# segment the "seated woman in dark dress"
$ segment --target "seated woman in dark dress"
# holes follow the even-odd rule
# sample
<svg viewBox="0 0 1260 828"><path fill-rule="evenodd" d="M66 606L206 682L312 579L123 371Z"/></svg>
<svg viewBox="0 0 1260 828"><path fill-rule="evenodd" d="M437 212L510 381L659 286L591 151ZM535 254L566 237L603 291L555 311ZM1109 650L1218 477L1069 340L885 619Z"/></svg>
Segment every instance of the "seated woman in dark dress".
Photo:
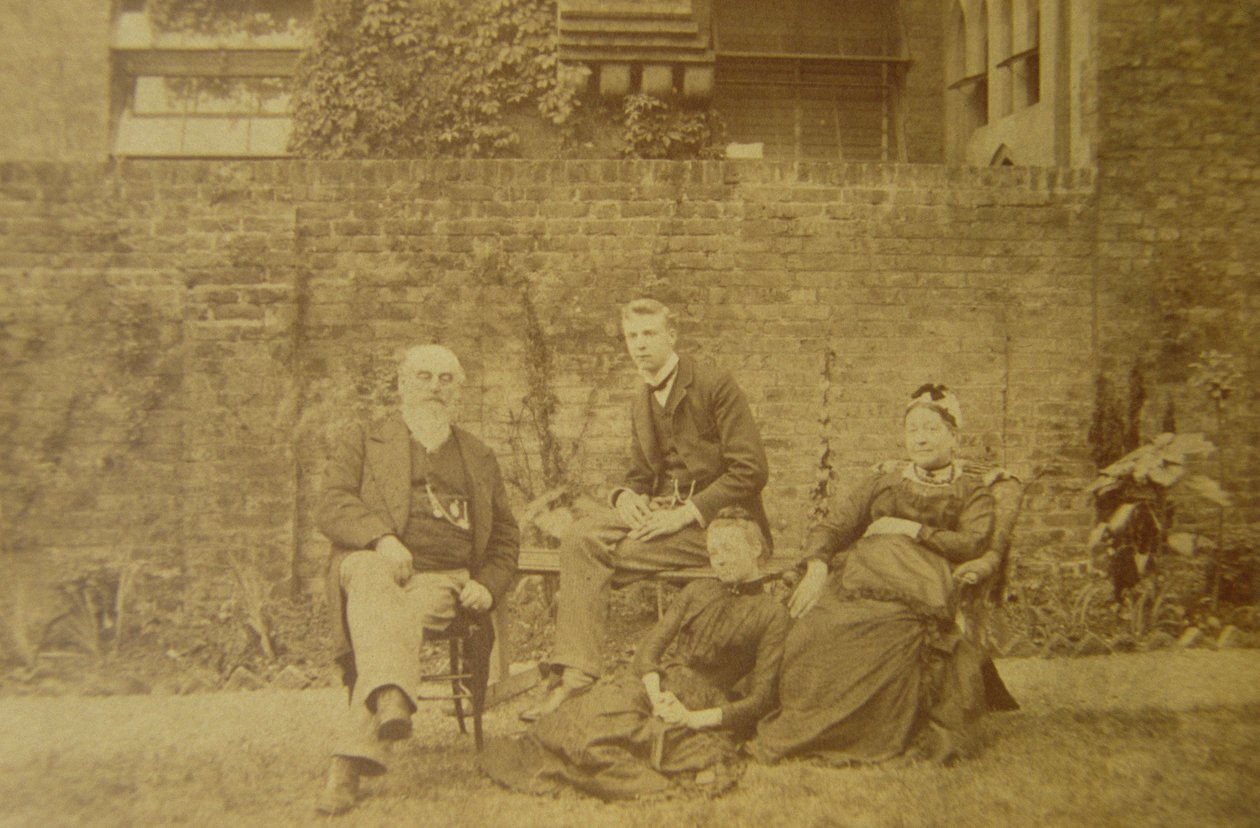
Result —
<svg viewBox="0 0 1260 828"><path fill-rule="evenodd" d="M774 707L777 677L789 622L787 611L779 601L764 592L757 564L767 551L760 529L742 509L724 509L710 523L706 536L711 565L719 578L690 582L639 646L630 668L600 681L540 719L519 738L489 742L480 757L483 770L502 785L530 793L549 793L568 786L606 800L634 798L663 792L680 781L695 781L696 772L722 767L733 771L738 759L738 740L751 735L757 721Z"/></svg>
<svg viewBox="0 0 1260 828"><path fill-rule="evenodd" d="M985 706L983 671L992 669L978 650L962 637L954 623L954 583L975 581L972 561L984 553L994 524L994 501L983 479L965 472L954 456L962 415L957 399L942 386L925 386L914 393L903 418L909 462L886 464L862 478L831 503L827 516L810 529L805 546L805 573L789 601L789 613L798 618L787 639L779 691L781 708L761 722L749 749L759 760L772 762L788 755L814 756L836 764L882 761L901 754L920 736L927 756L947 761L968 743L971 726Z"/></svg>

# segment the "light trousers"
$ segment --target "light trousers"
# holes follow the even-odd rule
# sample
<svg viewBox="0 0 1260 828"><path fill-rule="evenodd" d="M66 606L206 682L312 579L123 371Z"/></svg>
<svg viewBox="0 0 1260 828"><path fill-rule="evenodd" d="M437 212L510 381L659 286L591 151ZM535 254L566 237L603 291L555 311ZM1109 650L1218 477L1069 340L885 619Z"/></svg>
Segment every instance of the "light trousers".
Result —
<svg viewBox="0 0 1260 828"><path fill-rule="evenodd" d="M341 585L346 597L346 613L357 676L334 755L366 760L365 772L383 772L387 766L385 745L376 735L375 717L367 702L373 691L392 685L398 687L414 702L420 691L421 676L420 651L425 630L444 630L455 616L460 592L470 577L467 569L416 572L401 586L393 577L394 564L372 550L363 550L347 555L340 568Z"/></svg>
<svg viewBox="0 0 1260 828"><path fill-rule="evenodd" d="M562 541L559 554L560 571L556 636L552 667L574 668L595 677L601 674L611 589L661 571L709 565L704 529L694 523L673 534L648 541L627 538L630 528L615 510L608 510L578 523Z"/></svg>

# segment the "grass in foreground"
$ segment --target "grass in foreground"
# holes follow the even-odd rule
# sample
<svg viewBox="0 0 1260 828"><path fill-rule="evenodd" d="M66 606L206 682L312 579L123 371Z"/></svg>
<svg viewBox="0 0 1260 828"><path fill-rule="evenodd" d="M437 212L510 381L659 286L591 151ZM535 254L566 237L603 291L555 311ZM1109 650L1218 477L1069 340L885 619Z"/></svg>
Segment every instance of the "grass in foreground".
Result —
<svg viewBox="0 0 1260 828"><path fill-rule="evenodd" d="M1260 706L1177 713L1152 710L1123 713L1004 714L987 720L984 755L952 769L920 766L836 770L798 761L772 767L750 765L739 787L724 797L607 805L575 795L537 799L501 790L478 774L470 741L452 735L453 725L423 743L407 744L390 776L366 783L367 796L353 814L335 821L345 825L508 826L551 828L558 826L773 826L1255 825L1260 817ZM282 740L225 739L221 749L170 746L152 751L137 751L110 762L79 760L67 751L34 767L7 768L0 779L0 801L6 803L0 823L16 825L306 825L318 821L310 808L325 768L326 732L317 727Z"/></svg>

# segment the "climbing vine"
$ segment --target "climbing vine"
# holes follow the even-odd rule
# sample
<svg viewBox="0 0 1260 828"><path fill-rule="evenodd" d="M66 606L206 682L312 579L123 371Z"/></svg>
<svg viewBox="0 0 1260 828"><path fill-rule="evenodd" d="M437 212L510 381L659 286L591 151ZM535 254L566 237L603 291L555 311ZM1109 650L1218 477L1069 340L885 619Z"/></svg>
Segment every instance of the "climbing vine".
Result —
<svg viewBox="0 0 1260 828"><path fill-rule="evenodd" d="M687 107L645 94L634 94L626 97L624 103L624 134L623 155L636 158L684 160L703 158L720 158L723 150L716 145L723 131L721 120L711 108Z"/></svg>
<svg viewBox="0 0 1260 828"><path fill-rule="evenodd" d="M296 81L293 150L314 157L492 157L512 154L520 139L505 117L513 111L531 109L553 123L562 124L574 113L575 95L558 72L554 0L330 0L321 4L312 46L300 60Z"/></svg>
<svg viewBox="0 0 1260 828"><path fill-rule="evenodd" d="M673 160L720 157L721 122L712 108L691 106L642 94L629 95L620 104L593 106L579 94L591 76L588 67L559 63L555 0L328 0L320 5L312 44L299 63L295 85L293 151L306 156L326 158L503 157L520 153L520 137L513 127L513 115L537 118L557 128L561 155L591 149L592 120L621 125L621 156Z"/></svg>

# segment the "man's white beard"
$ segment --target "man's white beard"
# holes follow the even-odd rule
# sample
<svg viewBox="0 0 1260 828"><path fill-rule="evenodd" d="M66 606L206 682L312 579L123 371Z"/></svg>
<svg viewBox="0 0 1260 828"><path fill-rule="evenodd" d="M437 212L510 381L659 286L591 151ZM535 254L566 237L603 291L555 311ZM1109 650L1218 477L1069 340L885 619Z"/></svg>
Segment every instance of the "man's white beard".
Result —
<svg viewBox="0 0 1260 828"><path fill-rule="evenodd" d="M429 450L437 448L446 440L450 433L450 415L445 405L428 401L412 406L402 408L402 415L405 423L412 436Z"/></svg>

